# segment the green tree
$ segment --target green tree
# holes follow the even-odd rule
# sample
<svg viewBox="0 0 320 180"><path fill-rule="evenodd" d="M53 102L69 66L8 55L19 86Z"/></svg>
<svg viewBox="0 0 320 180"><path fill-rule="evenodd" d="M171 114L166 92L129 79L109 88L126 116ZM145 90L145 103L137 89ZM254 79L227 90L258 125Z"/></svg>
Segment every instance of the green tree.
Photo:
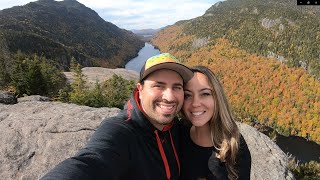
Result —
<svg viewBox="0 0 320 180"><path fill-rule="evenodd" d="M57 98L56 99L56 100L66 103L70 102L70 93L72 90L71 86L68 83L66 86L61 89L59 89Z"/></svg>
<svg viewBox="0 0 320 180"><path fill-rule="evenodd" d="M46 84L42 75L41 70L38 59L35 59L33 60L28 59L24 62L26 62L26 74L25 72L26 87L25 91L27 95L35 95L33 94L42 95L46 95L47 89Z"/></svg>
<svg viewBox="0 0 320 180"><path fill-rule="evenodd" d="M71 67L71 71L72 71L74 76L74 80L71 84L71 88L72 90L70 94L70 100L72 103L81 104L85 104L86 93L87 91L86 82L85 78L87 77L83 74L81 67L81 65L77 63L76 63Z"/></svg>
<svg viewBox="0 0 320 180"><path fill-rule="evenodd" d="M7 43L6 45L5 39L1 34L0 36L0 89L2 89L9 85L10 85L11 79L10 77L11 67L12 64L11 63L10 52L9 54Z"/></svg>
<svg viewBox="0 0 320 180"><path fill-rule="evenodd" d="M10 81L10 76L8 67L7 67L5 59L1 56L0 59L0 89L1 89L9 84L11 80Z"/></svg>
<svg viewBox="0 0 320 180"><path fill-rule="evenodd" d="M95 85L94 89L90 90L89 89L86 97L85 104L85 105L93 107L104 107L108 106L108 102L107 98L104 93L102 88L101 85L97 79Z"/></svg>
<svg viewBox="0 0 320 180"><path fill-rule="evenodd" d="M59 90L64 86L66 81L65 77L61 71L47 60L47 59L43 57L39 57L36 55L32 58L27 57L20 53L17 53L14 60L12 73L11 75L12 83L16 90L17 95L20 96L24 94L31 95L41 95L46 96L53 97L57 95Z"/></svg>
<svg viewBox="0 0 320 180"><path fill-rule="evenodd" d="M15 87L16 93L19 96L26 94L27 83L26 76L27 68L26 61L26 57L19 51L18 51L14 58L13 63L13 68L11 76L13 86Z"/></svg>
<svg viewBox="0 0 320 180"><path fill-rule="evenodd" d="M56 63L43 57L37 57L37 56L34 58L39 58L41 63L40 64L41 74L46 86L46 94L50 97L57 96L58 93L60 89L64 88L66 85L66 78L64 74L56 67L58 67Z"/></svg>
<svg viewBox="0 0 320 180"><path fill-rule="evenodd" d="M126 102L129 99L130 95L135 87L135 84L133 80L129 81L115 74L111 78L104 82L103 86L105 95L106 95L108 102L108 107L114 107L123 108L123 106Z"/></svg>

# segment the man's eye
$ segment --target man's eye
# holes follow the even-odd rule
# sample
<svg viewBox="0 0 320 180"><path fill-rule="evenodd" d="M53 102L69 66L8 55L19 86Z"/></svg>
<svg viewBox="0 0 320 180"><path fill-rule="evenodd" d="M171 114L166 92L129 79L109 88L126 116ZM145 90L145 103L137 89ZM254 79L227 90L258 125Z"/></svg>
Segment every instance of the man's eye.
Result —
<svg viewBox="0 0 320 180"><path fill-rule="evenodd" d="M154 85L153 86L153 87L160 88L162 87L162 85L156 84Z"/></svg>
<svg viewBox="0 0 320 180"><path fill-rule="evenodd" d="M175 90L182 90L183 88L179 86L175 87L172 88Z"/></svg>

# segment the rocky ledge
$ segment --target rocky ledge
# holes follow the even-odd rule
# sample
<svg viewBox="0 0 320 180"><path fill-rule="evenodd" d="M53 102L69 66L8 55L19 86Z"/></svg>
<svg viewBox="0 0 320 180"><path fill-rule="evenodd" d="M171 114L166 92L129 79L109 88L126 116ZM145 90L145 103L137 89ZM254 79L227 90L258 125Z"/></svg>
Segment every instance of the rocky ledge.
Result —
<svg viewBox="0 0 320 180"><path fill-rule="evenodd" d="M0 104L0 179L20 179L29 180L38 179L51 169L62 160L73 155L82 147L83 147L91 135L99 125L104 117L114 116L121 110L116 108L93 108L85 106L55 102L35 101L25 101L10 105ZM245 124L238 123L241 132L246 140L250 150L252 158L252 164L251 179L258 180L284 180L295 179L287 167L288 159L284 152L272 141L268 137L249 126Z"/></svg>

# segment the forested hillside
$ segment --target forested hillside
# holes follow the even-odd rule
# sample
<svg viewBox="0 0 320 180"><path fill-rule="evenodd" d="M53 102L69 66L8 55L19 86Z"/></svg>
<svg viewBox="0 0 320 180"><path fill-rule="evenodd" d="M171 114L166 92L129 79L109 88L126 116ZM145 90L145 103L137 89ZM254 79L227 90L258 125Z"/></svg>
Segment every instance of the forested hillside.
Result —
<svg viewBox="0 0 320 180"><path fill-rule="evenodd" d="M184 22L183 31L184 35L191 35L203 40L207 40L207 43L215 44L217 39L223 37L227 39L234 47L238 47L251 53L255 53L265 56L274 57L292 67L303 67L311 74L315 76L319 79L320 77L320 22L320 6L296 6L296 0L239 0L227 0L216 4L207 10L203 16ZM188 50L196 47L193 41L188 43L180 47L170 47Z"/></svg>
<svg viewBox="0 0 320 180"><path fill-rule="evenodd" d="M159 32L151 42L163 52L170 52L190 66L201 64L210 67L220 78L234 110L241 119L263 123L275 128L284 135L297 135L309 138L319 143L320 139L320 94L319 69L319 58L320 31L319 10L315 8L307 8L303 9L295 5L296 1L290 0L279 1L269 0L265 1L251 0L229 0L213 5L203 16L190 20L182 21ZM315 22L311 23L310 17L315 17Z"/></svg>
<svg viewBox="0 0 320 180"><path fill-rule="evenodd" d="M6 64L10 64L11 55L16 53L20 50L22 54L44 56L48 59L56 61L60 67L66 70L69 68L71 57L74 57L82 66L124 67L127 61L136 56L139 50L145 45L136 35L129 31L119 28L113 24L105 21L94 11L80 3L74 0L55 1L53 0L38 0L40 1L31 2L23 6L17 6L0 11L0 43L1 59L5 60Z"/></svg>

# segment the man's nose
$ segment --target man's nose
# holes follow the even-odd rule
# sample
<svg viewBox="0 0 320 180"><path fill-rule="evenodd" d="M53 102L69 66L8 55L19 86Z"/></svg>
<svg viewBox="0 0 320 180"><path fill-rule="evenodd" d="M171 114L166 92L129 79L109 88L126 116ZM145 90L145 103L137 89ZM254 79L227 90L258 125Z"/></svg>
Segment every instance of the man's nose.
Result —
<svg viewBox="0 0 320 180"><path fill-rule="evenodd" d="M163 99L164 99L170 102L170 101L174 101L175 99L175 97L172 89L170 88L166 88L164 92L163 93Z"/></svg>

